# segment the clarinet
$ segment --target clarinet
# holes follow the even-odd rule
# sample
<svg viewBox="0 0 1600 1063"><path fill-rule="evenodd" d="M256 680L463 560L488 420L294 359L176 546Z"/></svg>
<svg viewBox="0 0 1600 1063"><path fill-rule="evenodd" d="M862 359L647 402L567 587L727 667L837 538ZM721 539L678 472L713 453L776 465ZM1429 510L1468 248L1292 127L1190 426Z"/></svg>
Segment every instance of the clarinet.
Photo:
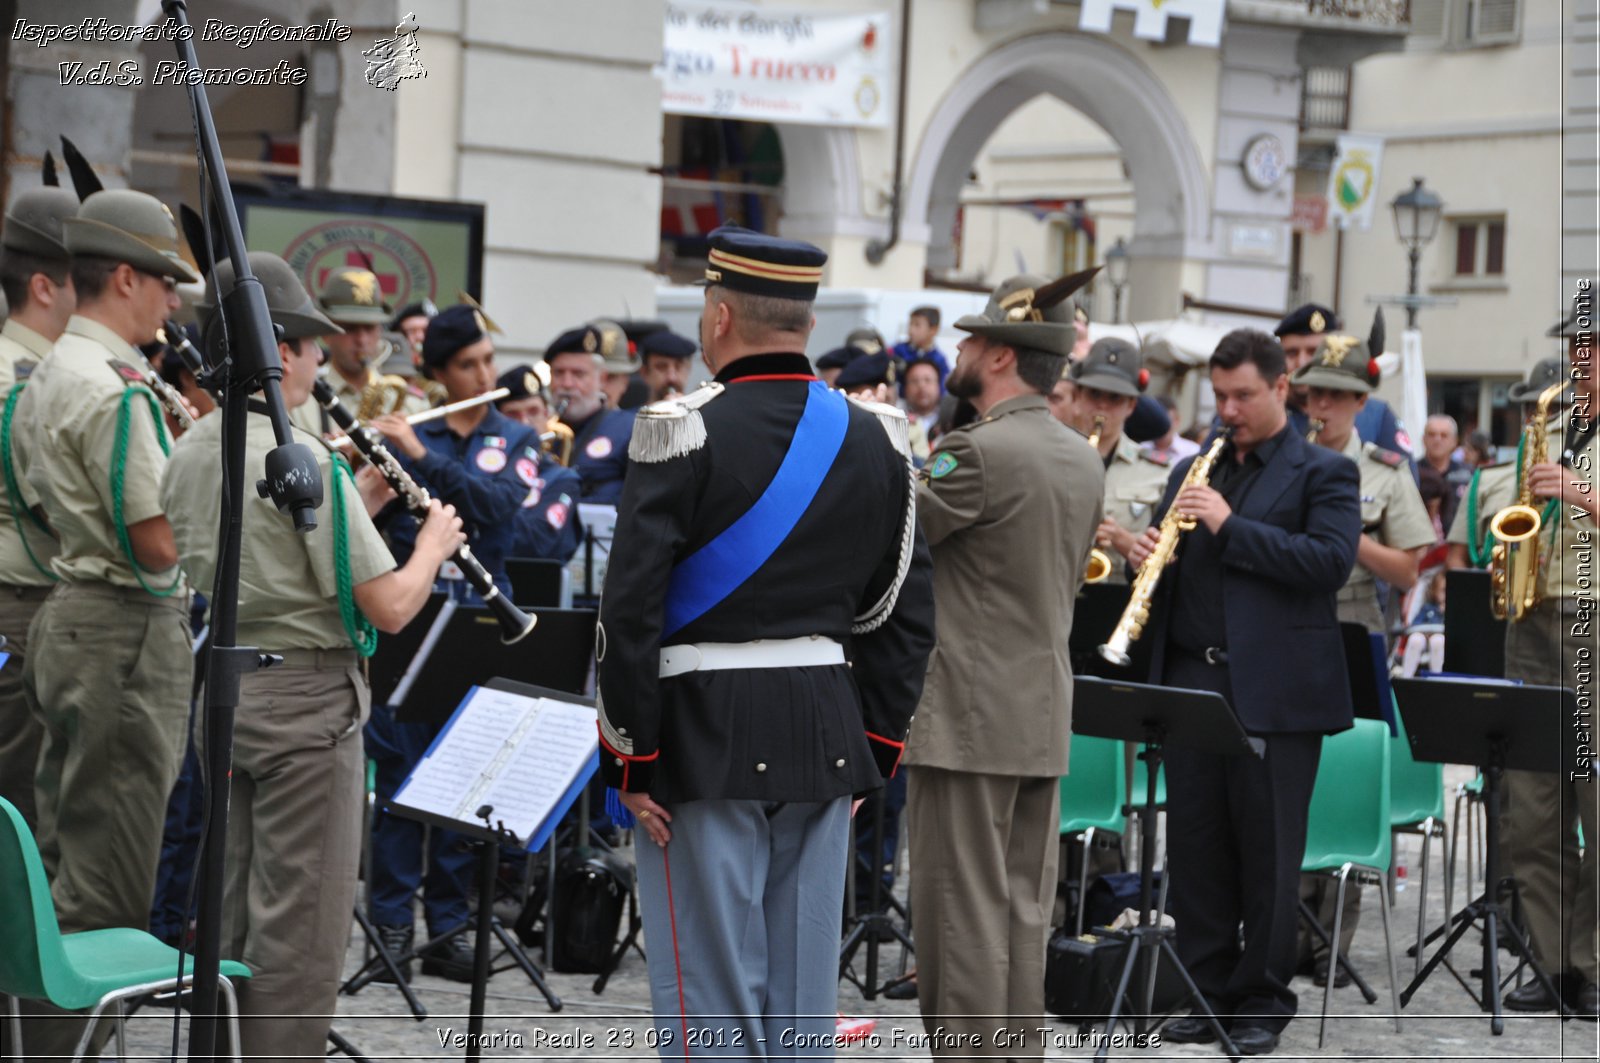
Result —
<svg viewBox="0 0 1600 1063"><path fill-rule="evenodd" d="M318 378L314 385L313 396L367 460L380 472L408 509L420 521L425 519L431 497L425 488L404 471L396 459L368 428L360 424L338 398L325 380ZM518 642L534 628L537 617L521 610L504 597L466 544L462 544L452 557L499 624L502 642L509 645Z"/></svg>
<svg viewBox="0 0 1600 1063"><path fill-rule="evenodd" d="M196 422L180 392L165 380L145 361L138 369L145 383L176 422L181 433L193 428Z"/></svg>

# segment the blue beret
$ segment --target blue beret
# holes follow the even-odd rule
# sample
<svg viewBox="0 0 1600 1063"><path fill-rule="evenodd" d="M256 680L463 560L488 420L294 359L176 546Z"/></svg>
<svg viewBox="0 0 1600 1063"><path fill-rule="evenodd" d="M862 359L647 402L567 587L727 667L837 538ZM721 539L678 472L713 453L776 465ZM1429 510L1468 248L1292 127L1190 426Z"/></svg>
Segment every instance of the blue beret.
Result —
<svg viewBox="0 0 1600 1063"><path fill-rule="evenodd" d="M442 366L458 351L484 338L486 331L482 317L476 309L464 304L457 304L441 311L429 320L422 347L421 355L424 365L431 367Z"/></svg>
<svg viewBox="0 0 1600 1063"><path fill-rule="evenodd" d="M1285 335L1319 335L1326 332L1337 331L1342 327L1337 314L1327 307L1312 303L1308 303L1296 309L1282 319L1274 330L1274 335L1281 337Z"/></svg>
<svg viewBox="0 0 1600 1063"><path fill-rule="evenodd" d="M437 306L429 299L424 299L410 303L400 309L391 320L389 325L390 331L399 331L400 325L405 319L418 316L422 316L430 319L439 313Z"/></svg>
<svg viewBox="0 0 1600 1063"><path fill-rule="evenodd" d="M816 368L823 369L842 368L866 353L855 346L844 346L828 351L816 360Z"/></svg>
<svg viewBox="0 0 1600 1063"><path fill-rule="evenodd" d="M880 352L873 354L862 354L846 364L835 381L835 387L845 390L877 384L886 384L891 381L892 361L888 354Z"/></svg>
<svg viewBox="0 0 1600 1063"><path fill-rule="evenodd" d="M641 358L658 355L681 360L691 358L697 350L697 345L693 340L672 332L667 328L647 334L637 342Z"/></svg>
<svg viewBox="0 0 1600 1063"><path fill-rule="evenodd" d="M564 331L548 344L543 354L547 361L552 357L565 353L581 353L599 355L601 339L597 330L590 326L586 325Z"/></svg>
<svg viewBox="0 0 1600 1063"><path fill-rule="evenodd" d="M721 226L709 235L708 267L705 272L706 282L755 295L810 301L815 299L827 254L807 242L777 238L736 226Z"/></svg>
<svg viewBox="0 0 1600 1063"><path fill-rule="evenodd" d="M510 393L495 402L497 406L501 403L521 400L535 396L544 397L544 391L537 376L525 366L519 366L502 373L496 382L496 388L505 388Z"/></svg>

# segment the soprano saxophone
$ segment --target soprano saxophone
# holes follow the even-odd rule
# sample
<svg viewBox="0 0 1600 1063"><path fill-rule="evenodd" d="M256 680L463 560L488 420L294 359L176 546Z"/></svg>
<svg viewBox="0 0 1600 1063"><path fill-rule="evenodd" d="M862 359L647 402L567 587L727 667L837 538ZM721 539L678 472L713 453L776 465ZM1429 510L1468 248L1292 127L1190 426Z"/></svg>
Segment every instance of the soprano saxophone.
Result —
<svg viewBox="0 0 1600 1063"><path fill-rule="evenodd" d="M1108 554L1098 548L1092 548L1086 568L1084 579L1085 583L1100 583L1108 579L1111 571L1111 562ZM1088 437L1089 444L1097 451L1105 420L1105 414L1096 413L1091 432Z"/></svg>
<svg viewBox="0 0 1600 1063"><path fill-rule="evenodd" d="M1157 543L1136 574L1131 587L1130 600L1107 642L1099 647L1101 657L1124 668L1132 662L1127 650L1140 636L1148 619L1154 592L1167 564L1174 555L1181 533L1192 530L1196 525L1195 519L1179 512L1175 503L1165 515L1159 527L1159 537ZM1214 466L1232 433L1225 429L1212 443L1207 450L1195 458L1179 487L1179 494L1184 487L1207 484Z"/></svg>

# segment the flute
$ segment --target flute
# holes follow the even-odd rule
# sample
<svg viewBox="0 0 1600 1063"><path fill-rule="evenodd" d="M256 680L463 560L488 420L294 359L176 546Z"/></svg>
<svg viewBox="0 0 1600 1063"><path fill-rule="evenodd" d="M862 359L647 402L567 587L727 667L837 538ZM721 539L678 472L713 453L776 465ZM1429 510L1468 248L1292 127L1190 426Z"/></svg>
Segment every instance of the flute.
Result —
<svg viewBox="0 0 1600 1063"><path fill-rule="evenodd" d="M497 388L482 395L433 408L409 415L405 419L407 424L414 425L438 419L456 412L499 400L510 394L509 388ZM329 446L337 448L351 442L348 436L332 437L327 441Z"/></svg>
<svg viewBox="0 0 1600 1063"><path fill-rule="evenodd" d="M404 471L396 459L368 428L360 424L340 401L327 381L318 377L313 386L313 395L370 463L380 472L408 509L419 521L425 519L431 497L425 488ZM462 544L452 558L499 624L501 641L509 646L526 636L536 624L536 617L521 610L502 595L489 575L466 544Z"/></svg>

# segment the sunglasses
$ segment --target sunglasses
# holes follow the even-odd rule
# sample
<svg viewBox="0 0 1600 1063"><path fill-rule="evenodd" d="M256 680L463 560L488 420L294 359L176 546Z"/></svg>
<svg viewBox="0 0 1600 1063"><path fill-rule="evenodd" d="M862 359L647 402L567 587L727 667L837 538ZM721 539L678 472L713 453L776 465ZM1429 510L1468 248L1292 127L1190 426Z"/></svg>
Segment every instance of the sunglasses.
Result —
<svg viewBox="0 0 1600 1063"><path fill-rule="evenodd" d="M174 277L135 267L135 271L145 276L150 277L159 281L163 284L168 294L175 294L178 290L178 282Z"/></svg>

